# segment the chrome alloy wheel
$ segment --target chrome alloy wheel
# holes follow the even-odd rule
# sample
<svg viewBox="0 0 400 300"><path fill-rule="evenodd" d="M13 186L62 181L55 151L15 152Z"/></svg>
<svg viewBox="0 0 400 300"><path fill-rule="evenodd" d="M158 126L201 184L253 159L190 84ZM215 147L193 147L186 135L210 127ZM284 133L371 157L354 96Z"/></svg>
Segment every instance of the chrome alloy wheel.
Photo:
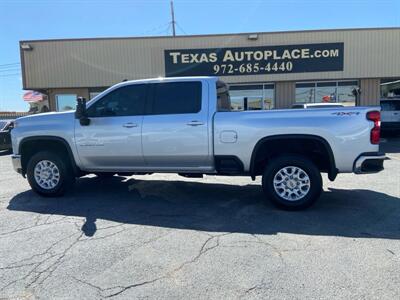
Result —
<svg viewBox="0 0 400 300"><path fill-rule="evenodd" d="M42 160L37 163L34 169L34 177L37 184L42 188L48 190L52 189L57 186L60 180L60 173L58 167L52 162L48 160Z"/></svg>
<svg viewBox="0 0 400 300"><path fill-rule="evenodd" d="M307 195L310 190L311 185L309 176L304 170L298 167L294 166L286 166L278 171L275 175L273 181L273 185L276 193L281 197L286 200L291 201L297 201L301 199Z"/></svg>

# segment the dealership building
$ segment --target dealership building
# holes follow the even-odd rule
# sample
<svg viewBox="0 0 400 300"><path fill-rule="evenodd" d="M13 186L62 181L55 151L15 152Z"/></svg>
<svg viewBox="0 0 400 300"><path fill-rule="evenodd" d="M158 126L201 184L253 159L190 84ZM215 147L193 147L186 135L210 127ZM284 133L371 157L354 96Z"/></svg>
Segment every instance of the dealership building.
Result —
<svg viewBox="0 0 400 300"><path fill-rule="evenodd" d="M381 98L400 97L400 28L378 28L372 29L317 30L305 31L181 36L68 39L50 40L26 40L20 42L21 59L24 89L37 91L47 95L49 109L55 112L74 108L76 97L80 96L90 99L114 84L126 80L171 76L218 76L230 86L232 108L236 110L248 109L255 110L262 109L289 108L296 103L340 102L346 105L378 105Z"/></svg>

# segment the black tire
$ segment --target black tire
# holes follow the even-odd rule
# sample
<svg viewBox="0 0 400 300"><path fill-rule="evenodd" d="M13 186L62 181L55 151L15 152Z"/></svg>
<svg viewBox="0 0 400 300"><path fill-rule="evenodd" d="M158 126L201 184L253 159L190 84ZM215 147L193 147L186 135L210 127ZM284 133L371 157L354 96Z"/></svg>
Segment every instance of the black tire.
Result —
<svg viewBox="0 0 400 300"><path fill-rule="evenodd" d="M71 187L75 180L75 176L74 175L71 166L66 161L58 155L52 152L46 151L42 151L33 155L29 160L27 166L27 175L28 181L33 191L34 191L40 195L47 197L54 197L61 196ZM59 172L59 178L58 183L54 187L46 189L40 186L35 177L34 171L37 164L42 161L49 161L53 163L58 168Z"/></svg>
<svg viewBox="0 0 400 300"><path fill-rule="evenodd" d="M301 155L287 154L271 159L270 163L268 163L264 171L262 182L263 190L267 200L270 200L273 204L279 208L287 210L301 210L310 207L319 197L322 191L322 178L319 170L315 164L309 159ZM305 191L303 196L295 201L295 199L289 200L284 198L275 190L274 181L275 175L278 179L283 178L278 175L279 171L286 167L290 167L293 166L298 168L305 172L309 179L309 187L308 191ZM295 193L290 193L283 195L287 197L298 196ZM290 182L287 181L283 184L297 184L296 180L292 181L289 179ZM286 189L277 187L277 190L282 192L283 194ZM294 189L298 189L296 185ZM307 190L306 186L303 190ZM308 183L305 178L305 183Z"/></svg>

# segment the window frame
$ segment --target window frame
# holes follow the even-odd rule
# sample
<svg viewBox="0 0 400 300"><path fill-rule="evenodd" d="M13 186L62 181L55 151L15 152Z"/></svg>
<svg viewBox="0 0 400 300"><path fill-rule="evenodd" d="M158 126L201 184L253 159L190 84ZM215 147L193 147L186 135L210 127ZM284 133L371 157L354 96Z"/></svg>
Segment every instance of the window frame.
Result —
<svg viewBox="0 0 400 300"><path fill-rule="evenodd" d="M150 84L146 83L133 83L131 84L127 84L113 88L103 95L97 99L87 107L88 115L89 118L111 118L109 117L117 118L119 117L142 116L146 115L147 107L149 100L149 96ZM110 94L115 92L119 90L120 89L129 87L133 86L137 86L140 85L145 86L145 99L143 107L143 113L141 114L133 115L129 114L129 115L118 116L118 115L114 116L110 115L111 116L104 115L106 116L96 116L90 115L88 110L95 105L105 97L109 96ZM105 91L104 92L100 92L100 94L104 93ZM96 97L99 96L98 94Z"/></svg>
<svg viewBox="0 0 400 300"><path fill-rule="evenodd" d="M204 85L203 81L199 80L186 80L184 81L166 81L154 82L150 83L150 86L148 90L148 101L145 109L146 113L146 115L157 116L161 116L166 115L164 116L173 115L198 114L201 113L204 108L203 97L203 85ZM194 112L186 112L164 113L154 113L155 99L155 89L156 85L161 84L172 84L175 83L198 83L200 86L200 90L199 88L200 94L199 98L200 102L200 107L198 111Z"/></svg>
<svg viewBox="0 0 400 300"><path fill-rule="evenodd" d="M229 95L231 91L239 90L241 91L248 90L260 90L262 99L261 102L261 106L260 110L262 111L266 111L276 109L276 97L275 82L271 82L267 81L268 82L260 82L238 83L227 83L227 84L229 88ZM268 109L265 104L266 96L266 91L268 90L272 90L272 108ZM240 110L231 110L232 112L249 111L251 111L249 109L245 110L244 108Z"/></svg>

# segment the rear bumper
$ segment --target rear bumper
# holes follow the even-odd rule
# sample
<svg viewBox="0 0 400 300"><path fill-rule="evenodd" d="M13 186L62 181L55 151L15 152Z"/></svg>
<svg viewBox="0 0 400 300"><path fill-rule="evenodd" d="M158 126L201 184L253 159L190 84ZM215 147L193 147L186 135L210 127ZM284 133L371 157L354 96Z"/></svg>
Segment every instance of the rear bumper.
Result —
<svg viewBox="0 0 400 300"><path fill-rule="evenodd" d="M382 122L381 125L381 130L384 131L400 131L400 122Z"/></svg>
<svg viewBox="0 0 400 300"><path fill-rule="evenodd" d="M377 153L364 153L362 154L355 160L353 168L353 172L357 174L365 174L376 173L382 171L384 168L383 164L384 160L388 159L385 154L386 153L379 152L375 152Z"/></svg>
<svg viewBox="0 0 400 300"><path fill-rule="evenodd" d="M21 174L22 174L22 168L21 159L21 155L17 155L13 154L14 155L11 155L12 164L15 171Z"/></svg>

